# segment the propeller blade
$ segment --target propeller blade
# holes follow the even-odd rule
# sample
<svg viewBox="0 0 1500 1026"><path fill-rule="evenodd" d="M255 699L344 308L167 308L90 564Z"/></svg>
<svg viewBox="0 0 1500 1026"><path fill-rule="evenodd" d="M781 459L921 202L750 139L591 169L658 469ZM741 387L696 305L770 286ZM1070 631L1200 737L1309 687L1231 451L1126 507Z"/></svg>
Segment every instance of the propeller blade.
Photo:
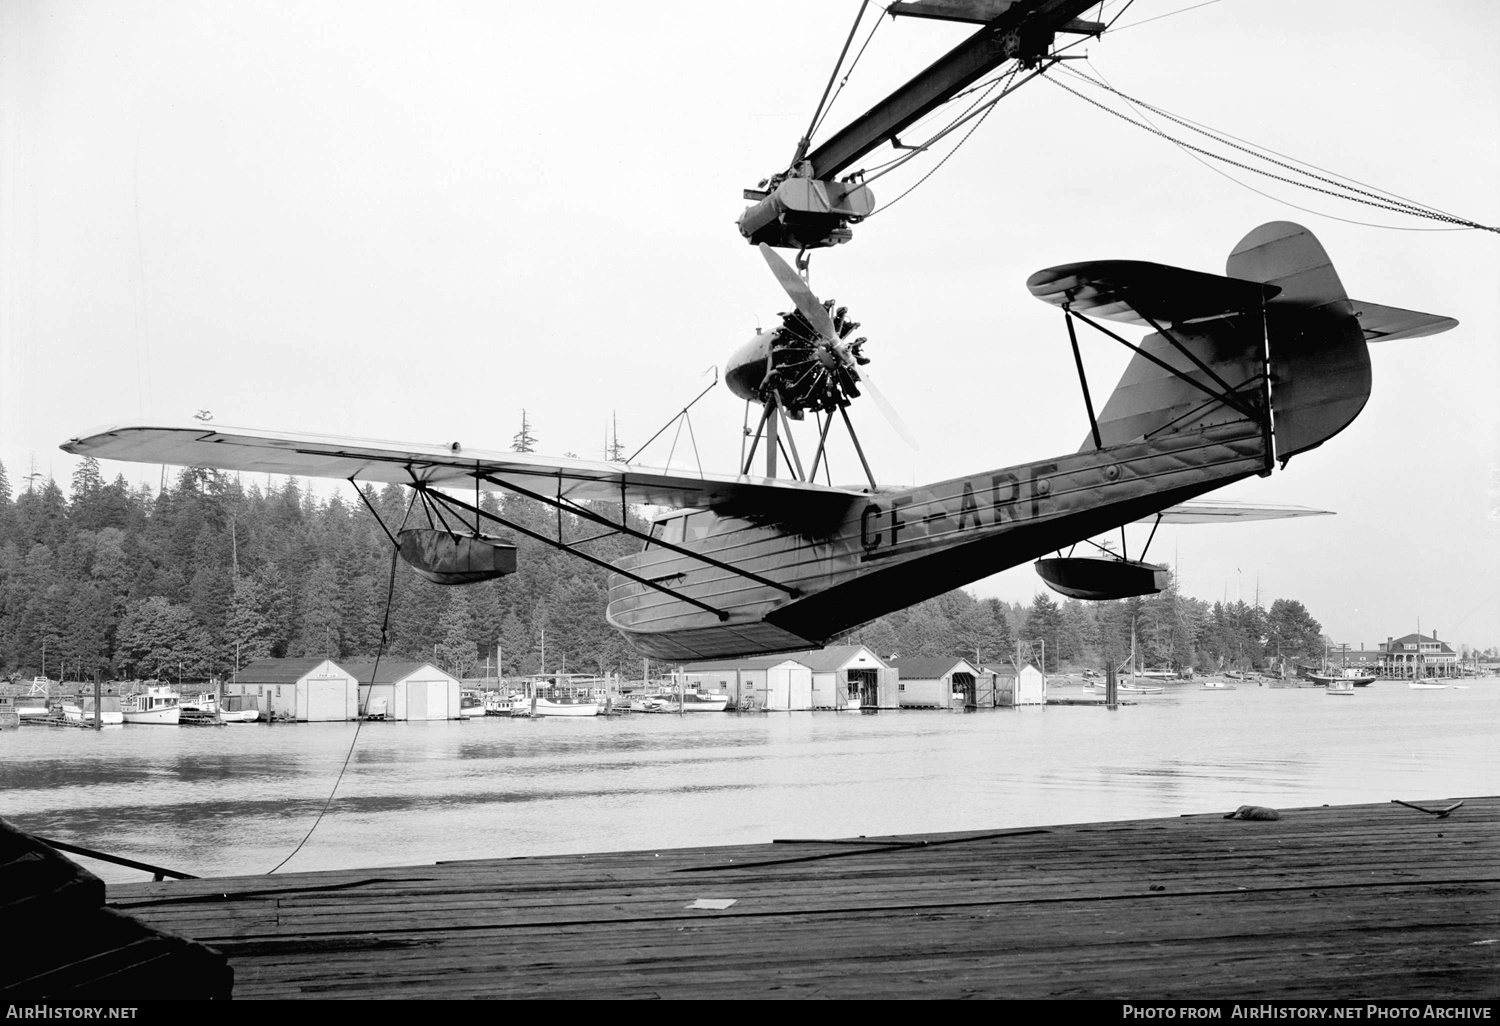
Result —
<svg viewBox="0 0 1500 1026"><path fill-rule="evenodd" d="M912 449L917 450L920 446L915 437L898 413L871 379L866 368L851 368L864 390L872 399L895 431Z"/></svg>
<svg viewBox="0 0 1500 1026"><path fill-rule="evenodd" d="M822 304L792 267L766 244L760 243L759 249L770 268L784 289L792 299L797 309L813 328L826 338L832 340L836 339L832 318Z"/></svg>

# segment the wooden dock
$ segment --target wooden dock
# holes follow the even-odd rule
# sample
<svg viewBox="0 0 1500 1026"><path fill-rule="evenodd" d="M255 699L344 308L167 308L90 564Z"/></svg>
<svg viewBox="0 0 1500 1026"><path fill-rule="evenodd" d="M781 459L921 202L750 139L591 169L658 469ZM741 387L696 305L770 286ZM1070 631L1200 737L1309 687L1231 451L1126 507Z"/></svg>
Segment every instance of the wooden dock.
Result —
<svg viewBox="0 0 1500 1026"><path fill-rule="evenodd" d="M109 905L155 927L210 945L230 960L236 998L984 998L1151 1000L1493 1000L1500 996L1500 797L1468 798L1445 819L1396 803L1283 810L1277 821L1227 820L1221 812L1170 819L882 838L796 839L755 845L457 862L413 867L110 885ZM1413 802L1434 809L1457 799Z"/></svg>

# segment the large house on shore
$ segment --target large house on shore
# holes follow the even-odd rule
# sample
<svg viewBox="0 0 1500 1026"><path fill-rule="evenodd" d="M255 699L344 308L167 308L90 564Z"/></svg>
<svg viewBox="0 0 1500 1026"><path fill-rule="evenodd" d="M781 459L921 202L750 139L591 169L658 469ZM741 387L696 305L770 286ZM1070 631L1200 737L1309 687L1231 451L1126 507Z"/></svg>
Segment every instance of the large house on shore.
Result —
<svg viewBox="0 0 1500 1026"><path fill-rule="evenodd" d="M1432 636L1416 633L1397 638L1389 638L1381 650L1380 671L1382 676L1393 678L1448 677L1461 675L1462 669L1459 655L1445 643L1438 640L1435 631Z"/></svg>

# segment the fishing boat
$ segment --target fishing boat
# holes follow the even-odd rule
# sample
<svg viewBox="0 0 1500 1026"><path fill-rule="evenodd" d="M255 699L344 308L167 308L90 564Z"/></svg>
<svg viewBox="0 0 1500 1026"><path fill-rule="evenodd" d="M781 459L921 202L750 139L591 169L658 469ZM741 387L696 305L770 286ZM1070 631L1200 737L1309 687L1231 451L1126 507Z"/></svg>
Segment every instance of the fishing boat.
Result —
<svg viewBox="0 0 1500 1026"><path fill-rule="evenodd" d="M179 725L181 715L180 696L166 686L151 686L145 691L128 697L121 705L125 724Z"/></svg>
<svg viewBox="0 0 1500 1026"><path fill-rule="evenodd" d="M1344 678L1333 678L1328 680L1324 690L1328 695L1344 696L1353 696L1355 684L1352 679Z"/></svg>

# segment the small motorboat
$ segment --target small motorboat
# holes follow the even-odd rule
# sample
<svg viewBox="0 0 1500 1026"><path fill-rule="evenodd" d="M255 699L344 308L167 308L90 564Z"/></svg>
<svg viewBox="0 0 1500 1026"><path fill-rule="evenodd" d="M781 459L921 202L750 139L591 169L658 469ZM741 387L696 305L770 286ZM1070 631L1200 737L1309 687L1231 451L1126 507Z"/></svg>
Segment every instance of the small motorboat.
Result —
<svg viewBox="0 0 1500 1026"><path fill-rule="evenodd" d="M598 716L602 707L590 697L564 695L551 697L535 696L531 701L530 714L534 716L564 716L571 717Z"/></svg>

